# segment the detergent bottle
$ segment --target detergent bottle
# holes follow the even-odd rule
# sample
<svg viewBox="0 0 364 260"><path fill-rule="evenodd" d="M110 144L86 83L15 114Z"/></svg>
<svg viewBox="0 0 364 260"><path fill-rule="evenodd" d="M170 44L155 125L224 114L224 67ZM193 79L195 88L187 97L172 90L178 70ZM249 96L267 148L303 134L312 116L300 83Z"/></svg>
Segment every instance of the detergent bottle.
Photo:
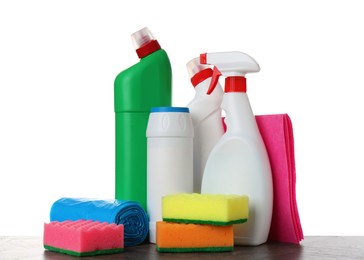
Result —
<svg viewBox="0 0 364 260"><path fill-rule="evenodd" d="M207 93L213 72L209 65L202 65L199 58L194 58L187 63L187 67L188 73L191 79L191 82L195 89L195 96L191 102L187 105L189 108L194 129L193 156L193 190L196 194L201 192L201 182L206 162L211 151L223 134L224 131L221 119L221 106L222 98L224 93L219 83L218 83L214 92L209 95Z"/></svg>
<svg viewBox="0 0 364 260"><path fill-rule="evenodd" d="M234 241L236 245L258 245L266 242L270 228L273 204L273 190L271 170L268 156L246 93L246 74L259 71L260 67L252 57L242 52L220 52L200 54L200 63L215 65L208 94L213 92L220 75L225 76L225 91L222 103L222 108L226 114L225 121L228 129L211 152L205 167L202 183L202 193L214 193L247 195L249 199L249 217L246 223L234 225Z"/></svg>
<svg viewBox="0 0 364 260"><path fill-rule="evenodd" d="M115 79L114 84L115 126L115 199L128 200L139 202L144 209L147 210L147 143L146 132L149 115L152 107L167 106L171 106L172 100L172 73L170 61L165 50L162 50L158 42L153 36L149 29L146 27L132 34L132 40L140 61L132 66L119 73Z"/></svg>
<svg viewBox="0 0 364 260"><path fill-rule="evenodd" d="M156 222L162 220L162 197L166 195L178 193L193 193L193 129L191 116L187 107L156 107L151 109L146 133L147 137L147 210L149 218L149 242L156 243Z"/></svg>

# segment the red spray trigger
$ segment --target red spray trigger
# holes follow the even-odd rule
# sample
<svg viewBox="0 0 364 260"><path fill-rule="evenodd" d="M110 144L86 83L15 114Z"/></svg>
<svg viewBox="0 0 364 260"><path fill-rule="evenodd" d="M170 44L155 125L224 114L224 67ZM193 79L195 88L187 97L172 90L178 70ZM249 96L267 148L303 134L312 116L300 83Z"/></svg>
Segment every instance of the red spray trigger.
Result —
<svg viewBox="0 0 364 260"><path fill-rule="evenodd" d="M214 90L218 82L219 77L222 75L222 74L216 66L214 66L213 72L209 88L207 92L208 95L210 95Z"/></svg>

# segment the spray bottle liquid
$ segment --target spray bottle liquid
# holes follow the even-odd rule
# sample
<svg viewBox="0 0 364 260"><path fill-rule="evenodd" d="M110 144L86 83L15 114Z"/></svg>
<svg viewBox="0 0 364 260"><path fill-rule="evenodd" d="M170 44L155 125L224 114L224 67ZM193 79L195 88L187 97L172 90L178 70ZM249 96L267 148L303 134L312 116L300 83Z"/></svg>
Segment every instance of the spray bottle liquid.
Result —
<svg viewBox="0 0 364 260"><path fill-rule="evenodd" d="M139 62L118 74L115 80L114 85L115 123L115 140L116 144L115 155L115 199L128 200L139 202L146 211L147 195L146 191L147 187L147 143L146 132L149 115L152 107L167 106L171 106L172 100L172 76L171 65L167 53L160 46L157 40L155 40L149 29L146 27L132 34L132 40L139 58Z"/></svg>
<svg viewBox="0 0 364 260"><path fill-rule="evenodd" d="M211 152L206 165L202 182L202 193L215 193L249 195L249 218L246 223L234 225L234 241L236 245L258 245L266 242L270 228L273 204L273 191L271 170L268 156L246 93L246 81L245 74L260 71L259 66L253 58L242 52L222 52L218 53L209 53L201 54L200 59L201 64L210 64L215 66L208 94L213 92L220 75L225 76L225 92L222 103L222 108L226 113L225 121L228 129Z"/></svg>
<svg viewBox="0 0 364 260"><path fill-rule="evenodd" d="M219 83L214 92L209 95L207 93L213 72L210 66L200 64L200 58L194 58L187 63L187 67L188 73L191 79L191 82L195 89L195 98L188 104L194 128L193 167L193 190L196 194L201 192L201 184L206 162L211 151L223 134L224 131L221 119L221 106L222 98L224 93Z"/></svg>

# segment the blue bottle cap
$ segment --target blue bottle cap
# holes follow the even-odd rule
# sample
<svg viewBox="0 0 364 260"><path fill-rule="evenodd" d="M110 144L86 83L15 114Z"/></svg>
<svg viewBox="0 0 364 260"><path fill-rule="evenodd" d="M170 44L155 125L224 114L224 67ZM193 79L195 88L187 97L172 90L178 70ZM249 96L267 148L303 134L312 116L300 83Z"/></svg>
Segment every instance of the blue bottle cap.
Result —
<svg viewBox="0 0 364 260"><path fill-rule="evenodd" d="M189 113L189 108L187 107L155 107L151 108L151 110L152 113L157 112L176 112L185 113Z"/></svg>

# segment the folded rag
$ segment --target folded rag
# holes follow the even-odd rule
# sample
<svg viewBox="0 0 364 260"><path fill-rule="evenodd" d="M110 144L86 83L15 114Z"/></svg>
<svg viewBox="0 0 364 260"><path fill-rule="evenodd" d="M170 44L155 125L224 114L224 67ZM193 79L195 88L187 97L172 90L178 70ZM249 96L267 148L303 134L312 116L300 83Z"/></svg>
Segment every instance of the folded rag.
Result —
<svg viewBox="0 0 364 260"><path fill-rule="evenodd" d="M275 115L262 115L256 116L257 124L266 147L270 162L272 171L274 196L272 222L268 240L275 241L293 243L298 244L304 238L299 216L296 200L296 174L295 165L294 142L292 122L287 114L277 114Z"/></svg>
<svg viewBox="0 0 364 260"><path fill-rule="evenodd" d="M62 198L53 203L50 213L50 221L60 221L71 220L75 221L81 219L120 224L124 224L124 246L132 246L140 244L146 239L149 231L149 220L145 211L139 203L130 201L112 200L105 200L82 198Z"/></svg>

